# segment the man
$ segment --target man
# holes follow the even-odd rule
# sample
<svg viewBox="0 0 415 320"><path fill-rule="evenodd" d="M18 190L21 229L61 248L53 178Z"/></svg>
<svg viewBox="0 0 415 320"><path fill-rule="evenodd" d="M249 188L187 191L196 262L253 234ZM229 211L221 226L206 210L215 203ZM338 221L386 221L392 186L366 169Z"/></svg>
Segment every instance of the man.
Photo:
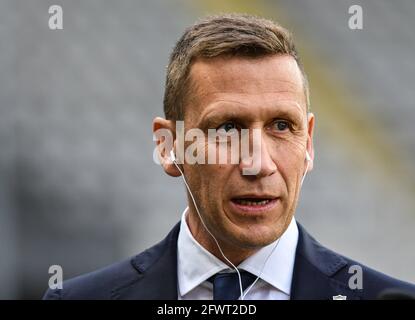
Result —
<svg viewBox="0 0 415 320"><path fill-rule="evenodd" d="M314 240L294 218L302 182L307 172L313 168L314 151L313 146L314 115L310 112L308 83L290 34L283 28L272 21L245 15L224 15L206 18L188 29L177 43L171 56L168 68L164 102L165 118L156 118L153 123L161 164L166 173L175 177L182 176L187 187L188 205L181 220L159 244L128 260L89 274L66 281L61 289L47 291L45 299L279 299L376 299L384 290L393 289L411 294L415 291L415 286L388 277L327 249ZM248 129L248 143L256 153L252 158L246 155L238 156L237 164L229 161L206 163L202 150L223 148L223 144L204 138L197 143L196 153L202 154L202 162L190 163L184 154L193 141L179 139L178 124L182 120L185 133L196 128L206 135L212 128L225 135L225 146L229 137ZM172 133L173 143L169 145L158 134L162 129ZM254 140L253 132L260 133L259 140ZM245 175L245 169L255 169Z"/></svg>

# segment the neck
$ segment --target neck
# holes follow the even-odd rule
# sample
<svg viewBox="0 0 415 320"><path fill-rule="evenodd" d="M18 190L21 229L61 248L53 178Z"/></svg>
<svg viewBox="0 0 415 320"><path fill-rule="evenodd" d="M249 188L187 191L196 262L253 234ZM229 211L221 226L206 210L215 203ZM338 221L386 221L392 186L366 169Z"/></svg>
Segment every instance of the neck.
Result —
<svg viewBox="0 0 415 320"><path fill-rule="evenodd" d="M201 222L199 216L195 213L189 208L188 213L186 217L186 221L192 235L197 242L217 258L226 264L231 267L230 261L234 266L238 266L239 264L257 251L257 249L249 248L243 248L236 246L224 241L222 241L215 236L221 248L223 253L229 261L225 259L219 249L217 244L213 238L205 228Z"/></svg>

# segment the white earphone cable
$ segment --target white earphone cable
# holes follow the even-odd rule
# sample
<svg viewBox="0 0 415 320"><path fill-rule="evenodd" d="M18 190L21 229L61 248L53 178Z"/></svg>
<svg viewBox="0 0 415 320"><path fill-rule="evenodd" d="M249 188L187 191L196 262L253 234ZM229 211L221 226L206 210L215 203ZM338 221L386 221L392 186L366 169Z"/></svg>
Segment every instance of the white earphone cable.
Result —
<svg viewBox="0 0 415 320"><path fill-rule="evenodd" d="M220 252L223 257L233 268L236 272L238 276L240 292L240 300L244 300L244 299L247 294L253 287L257 282L262 274L266 264L274 251L276 250L280 241L281 237L277 240L275 245L266 259L259 274L251 285L246 289L245 294L243 289L241 277L239 270L225 255L220 246L216 238L209 229L206 225L200 213L199 209L189 186L183 172L180 168L175 159L173 151L171 151L171 160L174 164L181 174L183 181L190 195L200 220L202 224L205 229L214 240ZM306 157L307 163L304 175L303 175L300 186L302 185L306 175L310 161L308 153Z"/></svg>
<svg viewBox="0 0 415 320"><path fill-rule="evenodd" d="M236 272L237 272L239 281L240 291L241 297L243 294L241 276L239 271L237 267L226 257L221 248L219 244L219 243L215 237L207 227L201 215L193 195L182 171L174 159L172 159L173 162L179 171L180 171L181 175L194 204L199 217L203 225L207 232L208 232L215 242L220 252L223 257L233 268Z"/></svg>

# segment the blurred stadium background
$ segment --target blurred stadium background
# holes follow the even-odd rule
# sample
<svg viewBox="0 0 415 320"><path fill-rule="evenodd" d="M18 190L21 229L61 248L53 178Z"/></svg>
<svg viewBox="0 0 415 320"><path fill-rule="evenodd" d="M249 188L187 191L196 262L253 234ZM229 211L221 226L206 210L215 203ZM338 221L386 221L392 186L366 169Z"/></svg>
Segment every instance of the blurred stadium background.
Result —
<svg viewBox="0 0 415 320"><path fill-rule="evenodd" d="M162 100L165 71L170 51L183 29L202 15L223 12L248 12L274 18L294 33L311 85L312 108L317 118L315 169L306 179L296 217L319 241L333 249L384 272L415 283L415 129L414 83L415 67L415 2L378 0L338 1L323 0L237 1L189 1L181 0L125 1L0 0L0 299L38 299L47 288L49 265L61 264L66 278L90 271L135 254L160 240L180 217L185 205L184 188L180 180L167 177L152 160L153 148L151 122L154 116L162 114ZM48 9L53 3L63 6L63 31L48 30ZM348 27L348 7L357 3L363 7L363 30L352 31Z"/></svg>

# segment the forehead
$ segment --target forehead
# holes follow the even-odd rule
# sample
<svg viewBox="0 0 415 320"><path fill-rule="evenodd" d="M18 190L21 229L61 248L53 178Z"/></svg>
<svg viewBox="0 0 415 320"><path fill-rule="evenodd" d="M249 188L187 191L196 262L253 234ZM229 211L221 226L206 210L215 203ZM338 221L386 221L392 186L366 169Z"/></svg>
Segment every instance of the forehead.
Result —
<svg viewBox="0 0 415 320"><path fill-rule="evenodd" d="M186 105L186 118L198 118L216 108L225 112L227 107L235 106L238 111L238 105L244 105L253 113L278 108L279 105L286 105L288 101L293 105L301 106L306 112L306 103L301 72L294 58L288 55L273 55L262 57L219 57L211 59L199 59L194 62L190 70L190 88Z"/></svg>

